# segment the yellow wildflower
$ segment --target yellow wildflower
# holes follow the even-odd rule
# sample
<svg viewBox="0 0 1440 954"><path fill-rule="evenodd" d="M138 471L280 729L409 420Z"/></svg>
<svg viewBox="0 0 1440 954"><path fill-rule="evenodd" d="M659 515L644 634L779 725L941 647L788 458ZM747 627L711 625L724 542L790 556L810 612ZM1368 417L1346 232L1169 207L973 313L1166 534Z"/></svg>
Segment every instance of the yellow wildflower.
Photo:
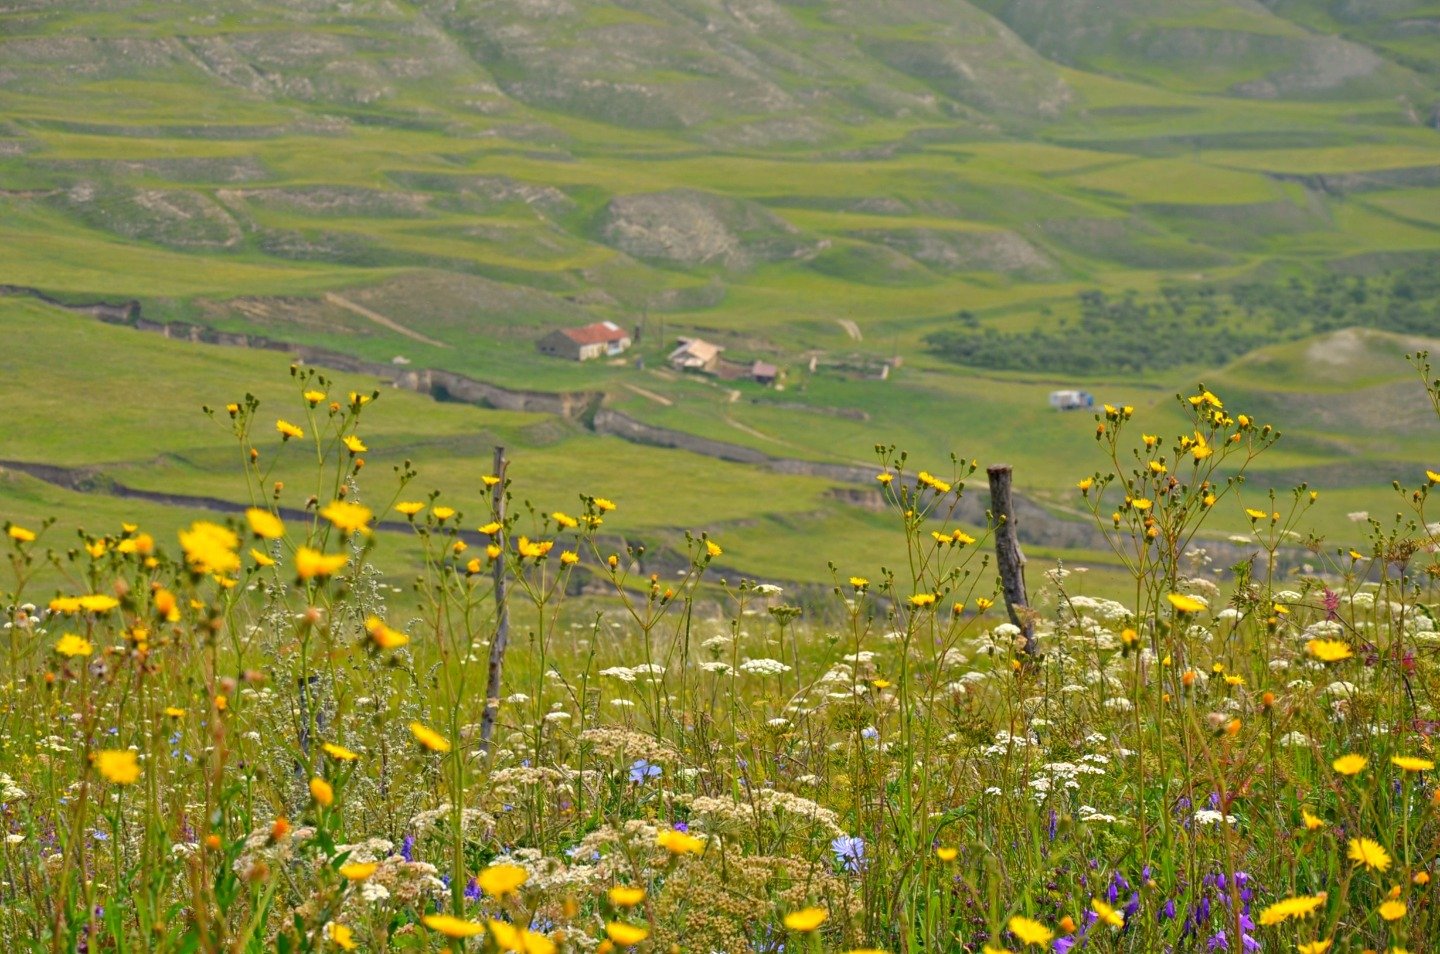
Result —
<svg viewBox="0 0 1440 954"><path fill-rule="evenodd" d="M179 540L191 570L200 574L224 574L236 572L240 569L240 559L237 551L240 541L234 532L223 526L207 521L196 521L189 529L180 531Z"/></svg>
<svg viewBox="0 0 1440 954"><path fill-rule="evenodd" d="M1324 827L1324 821L1309 811L1308 807L1302 807L1301 812L1302 818L1302 822L1306 830L1311 831Z"/></svg>
<svg viewBox="0 0 1440 954"><path fill-rule="evenodd" d="M926 607L935 604L937 599L937 595L933 593L918 593L910 596L909 599L910 604L917 607Z"/></svg>
<svg viewBox="0 0 1440 954"><path fill-rule="evenodd" d="M294 556L294 565L298 579L307 580L331 576L341 570L348 562L348 556L344 554L329 556L310 547L300 546Z"/></svg>
<svg viewBox="0 0 1440 954"><path fill-rule="evenodd" d="M1353 656L1353 652L1347 644L1339 640L1324 640L1312 639L1307 642L1305 647L1308 654L1320 661L1329 663L1342 661Z"/></svg>
<svg viewBox="0 0 1440 954"><path fill-rule="evenodd" d="M477 881L479 886L485 893L497 898L502 898L516 892L528 878L528 872L522 867L512 864L496 864L487 868L478 875Z"/></svg>
<svg viewBox="0 0 1440 954"><path fill-rule="evenodd" d="M1403 901L1391 899L1382 903L1376 911L1382 919L1388 922L1392 922L1404 917L1407 912L1407 905Z"/></svg>
<svg viewBox="0 0 1440 954"><path fill-rule="evenodd" d="M1363 838L1350 839L1348 846L1347 858L1375 871L1384 872L1391 866L1391 858L1387 851L1373 839Z"/></svg>
<svg viewBox="0 0 1440 954"><path fill-rule="evenodd" d="M610 902L618 907L627 908L639 905L645 897L646 891L642 887L618 885L609 889L608 896Z"/></svg>
<svg viewBox="0 0 1440 954"><path fill-rule="evenodd" d="M1355 776L1364 769L1368 763L1368 758L1362 755L1353 753L1340 756L1332 762L1332 767L1337 773L1348 776Z"/></svg>
<svg viewBox="0 0 1440 954"><path fill-rule="evenodd" d="M722 555L724 551L715 541L708 539L705 542L706 551L709 557L713 558Z"/></svg>
<svg viewBox="0 0 1440 954"><path fill-rule="evenodd" d="M371 639L378 648L386 650L395 649L405 645L411 640L407 635L390 627L377 617L372 616L366 620L366 630Z"/></svg>
<svg viewBox="0 0 1440 954"><path fill-rule="evenodd" d="M432 514L438 522L443 522L455 516L457 511L453 508L443 505L432 507Z"/></svg>
<svg viewBox="0 0 1440 954"><path fill-rule="evenodd" d="M416 501L404 501L395 504L394 510L408 517L412 517L424 509L426 505L422 502Z"/></svg>
<svg viewBox="0 0 1440 954"><path fill-rule="evenodd" d="M358 946L353 937L353 932L351 928L337 922L330 922L326 927L327 938L338 946L347 951L356 950Z"/></svg>
<svg viewBox="0 0 1440 954"><path fill-rule="evenodd" d="M141 772L135 751L127 749L122 750L105 750L97 752L93 757L93 762L97 770L106 780L119 785L131 785L139 779Z"/></svg>
<svg viewBox="0 0 1440 954"><path fill-rule="evenodd" d="M1124 914L1107 903L1097 898L1093 898L1091 906L1099 921L1110 926L1118 928L1124 927L1125 921Z"/></svg>
<svg viewBox="0 0 1440 954"><path fill-rule="evenodd" d="M86 657L92 654L93 646L89 641L77 635L66 633L58 640L54 647L56 652L68 658L79 657Z"/></svg>
<svg viewBox="0 0 1440 954"><path fill-rule="evenodd" d="M1203 601L1192 596L1176 593L1169 593L1166 598L1172 606L1178 613L1198 613L1204 611L1207 607Z"/></svg>
<svg viewBox="0 0 1440 954"><path fill-rule="evenodd" d="M784 925L787 929L803 933L809 933L818 929L829 917L827 908L812 906L788 913L783 918Z"/></svg>
<svg viewBox="0 0 1440 954"><path fill-rule="evenodd" d="M1010 918L1007 925L1008 929L1023 943L1027 945L1042 946L1047 945L1054 939L1054 932L1041 923L1028 917L1017 915Z"/></svg>
<svg viewBox="0 0 1440 954"><path fill-rule="evenodd" d="M701 838L669 828L660 830L657 834L657 844L674 855L689 854L701 854L706 844Z"/></svg>
<svg viewBox="0 0 1440 954"><path fill-rule="evenodd" d="M958 848L942 846L935 849L936 857L943 862L953 862L958 856Z"/></svg>
<svg viewBox="0 0 1440 954"><path fill-rule="evenodd" d="M629 947L638 944L646 939L649 935L648 928L632 925L622 922L611 922L606 925L606 934L610 941L621 947Z"/></svg>
<svg viewBox="0 0 1440 954"><path fill-rule="evenodd" d="M1323 906L1326 900L1326 894L1322 893L1314 896L1294 896L1283 899L1265 908L1259 915L1259 924L1263 926L1275 925L1292 918L1302 918L1307 917Z"/></svg>
<svg viewBox="0 0 1440 954"><path fill-rule="evenodd" d="M291 437L299 439L304 437L304 431L299 427L287 421L281 419L276 421L275 427L277 431L282 437L282 441L288 441Z"/></svg>
<svg viewBox="0 0 1440 954"><path fill-rule="evenodd" d="M320 516L325 517L339 530L349 533L369 531L368 525L373 517L372 511L363 505L349 501L337 500L327 505L319 511Z"/></svg>
<svg viewBox="0 0 1440 954"><path fill-rule="evenodd" d="M451 751L451 743L439 733L417 721L412 721L409 726L411 733L421 745L432 751L443 753Z"/></svg>
<svg viewBox="0 0 1440 954"><path fill-rule="evenodd" d="M7 533L10 538L18 542L33 542L36 538L36 533L18 525L10 524L7 528Z"/></svg>
<svg viewBox="0 0 1440 954"><path fill-rule="evenodd" d="M377 871L379 866L377 862L354 862L341 865L338 870L340 875L349 881L360 882L367 880Z"/></svg>
<svg viewBox="0 0 1440 954"><path fill-rule="evenodd" d="M308 787L312 797L316 803L323 807L328 807L332 805L334 800L334 789L325 779L318 777L311 777Z"/></svg>
<svg viewBox="0 0 1440 954"><path fill-rule="evenodd" d="M358 753L337 744L326 742L321 744L323 751L332 758L343 761L353 761L359 758Z"/></svg>
<svg viewBox="0 0 1440 954"><path fill-rule="evenodd" d="M251 507L246 510L246 518L253 534L258 537L265 539L276 539L284 536L284 525L280 518L269 510Z"/></svg>
<svg viewBox="0 0 1440 954"><path fill-rule="evenodd" d="M1316 940L1316 941L1297 944L1297 950L1298 954L1326 954L1329 950L1333 943L1331 939Z"/></svg>
<svg viewBox="0 0 1440 954"><path fill-rule="evenodd" d="M426 927L450 938L459 939L473 937L484 932L485 926L477 922L469 921L447 914L432 914L422 917L422 922Z"/></svg>
<svg viewBox="0 0 1440 954"><path fill-rule="evenodd" d="M352 434L347 435L342 438L344 444L352 455L367 452L368 448L358 436Z"/></svg>

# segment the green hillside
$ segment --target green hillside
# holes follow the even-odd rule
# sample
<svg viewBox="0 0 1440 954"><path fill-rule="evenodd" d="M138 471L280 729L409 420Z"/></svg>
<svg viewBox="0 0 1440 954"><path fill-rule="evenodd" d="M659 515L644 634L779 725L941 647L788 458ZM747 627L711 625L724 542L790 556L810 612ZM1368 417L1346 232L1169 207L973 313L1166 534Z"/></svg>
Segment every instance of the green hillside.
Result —
<svg viewBox="0 0 1440 954"><path fill-rule="evenodd" d="M1220 382L1288 433L1268 465L1276 482L1308 476L1339 502L1316 518L1332 534L1350 531L1344 512L1384 507L1384 487L1429 457L1402 353L1440 332L1440 292L1429 277L1440 258L1440 8L1425 3L1181 0L1161 4L986 0L974 3L563 2L419 3L67 3L11 3L0 15L0 281L68 302L137 301L142 318L317 347L397 369L442 369L506 387L601 394L604 407L646 424L788 460L865 465L877 440L908 448L917 459L1010 459L1025 492L1060 512L1093 447L1087 420L1048 409L1049 390L1076 385L1175 425L1174 394L1201 379ZM6 458L92 466L133 487L207 494L228 461L221 442L195 444L192 406L276 381L286 358L211 352L14 299L0 299L6 350ZM867 548L880 532L867 510L837 503L835 482L594 434L590 420L455 407L396 392L425 430L383 442L427 464L435 488L461 494L493 439L522 448L541 491L566 498L622 474L633 501L628 528L672 534L687 526L771 526L766 541L820 536ZM762 359L781 366L785 391L671 374L662 358L680 334L701 334L739 361ZM550 329L604 319L641 330L634 362L576 364L538 355L534 341ZM733 549L747 570L816 581L829 572L792 561L803 542ZM73 388L128 400L136 415L121 425L64 397ZM1134 305L1113 312L1104 339L1090 321L1095 298ZM183 401L148 366L148 353L168 355ZM19 357L64 348L64 368Z"/></svg>

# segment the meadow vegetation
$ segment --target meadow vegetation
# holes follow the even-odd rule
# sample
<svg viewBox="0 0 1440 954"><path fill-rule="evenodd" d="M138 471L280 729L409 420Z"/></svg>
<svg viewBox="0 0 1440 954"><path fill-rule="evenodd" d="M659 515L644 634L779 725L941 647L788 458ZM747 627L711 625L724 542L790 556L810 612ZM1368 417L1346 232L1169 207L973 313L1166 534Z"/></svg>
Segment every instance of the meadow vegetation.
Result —
<svg viewBox="0 0 1440 954"><path fill-rule="evenodd" d="M1440 835L1430 738L1436 725L1437 527L1426 507L1440 471L1402 473L1395 521L1370 520L1340 549L1316 543L1306 566L1281 573L1281 549L1301 545L1316 492L1303 485L1246 511L1248 556L1220 575L1197 535L1209 515L1235 499L1246 471L1281 440L1273 425L1202 385L1177 400L1178 427L1159 432L1132 406L1106 406L1089 425L1093 465L1057 460L1073 477L1072 506L1088 513L1129 582L1123 601L1088 594L1082 567L1057 568L1032 581L1033 603L1007 616L987 547L994 528L952 524L974 464L958 459L925 470L895 446L877 446L876 483L887 498L898 558L881 564L864 552L833 553L830 609L807 612L779 587L716 574L731 538L688 534L677 575L638 572L644 554L606 540L626 501L591 493L534 503L503 468L454 496L431 493L412 468L366 469L381 401L297 366L288 399L220 394L208 413L230 435L253 502L242 518L194 520L162 534L141 522L115 522L63 536L49 520L4 520L3 838L0 935L16 949L59 950L895 951L1422 950L1436 931L1431 886ZM373 529L398 519L424 558L402 601L381 579L391 535ZM1423 353L1412 357L1438 415L1440 382Z"/></svg>

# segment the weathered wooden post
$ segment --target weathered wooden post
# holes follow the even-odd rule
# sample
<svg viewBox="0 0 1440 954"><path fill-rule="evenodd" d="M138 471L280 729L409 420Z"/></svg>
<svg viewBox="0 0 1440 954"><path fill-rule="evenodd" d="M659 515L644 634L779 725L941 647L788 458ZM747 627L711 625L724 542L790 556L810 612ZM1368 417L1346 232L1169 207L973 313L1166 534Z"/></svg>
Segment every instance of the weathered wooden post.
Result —
<svg viewBox="0 0 1440 954"><path fill-rule="evenodd" d="M508 641L509 623L506 589L506 552L508 548L508 535L505 529L506 460L503 446L495 446L492 474L499 479L492 487L492 520L502 527L495 540L501 551L493 562L493 596L495 603L497 624L490 650L484 712L482 717L481 736L481 750L488 754L499 709L504 655Z"/></svg>
<svg viewBox="0 0 1440 954"><path fill-rule="evenodd" d="M1039 648L1034 633L1033 619L1029 610L1024 577L1025 560L1019 545L1011 489L1012 469L1009 465L1000 464L987 467L991 497L991 512L996 523L995 536L998 569L1001 577L1008 615L1012 623L1022 631L1022 652L1030 656L1038 655Z"/></svg>

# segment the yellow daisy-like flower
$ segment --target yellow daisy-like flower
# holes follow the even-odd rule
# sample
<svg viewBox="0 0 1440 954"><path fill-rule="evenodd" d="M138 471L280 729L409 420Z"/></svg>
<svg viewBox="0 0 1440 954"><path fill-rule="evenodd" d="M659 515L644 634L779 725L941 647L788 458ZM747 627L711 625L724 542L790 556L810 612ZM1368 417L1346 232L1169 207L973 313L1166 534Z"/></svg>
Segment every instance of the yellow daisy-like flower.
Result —
<svg viewBox="0 0 1440 954"><path fill-rule="evenodd" d="M643 887L618 885L608 890L608 897L610 902L618 907L627 908L639 905L645 899L646 891Z"/></svg>
<svg viewBox="0 0 1440 954"><path fill-rule="evenodd" d="M24 543L36 541L37 536L34 532L15 524L10 524L7 528L7 534L13 541Z"/></svg>
<svg viewBox="0 0 1440 954"><path fill-rule="evenodd" d="M1392 764L1406 772L1421 772L1433 770L1436 766L1433 761L1419 757L1395 755L1391 759Z"/></svg>
<svg viewBox="0 0 1440 954"><path fill-rule="evenodd" d="M1355 752L1337 757L1332 763L1332 767L1337 773L1348 776L1353 776L1364 770L1368 763L1368 758Z"/></svg>
<svg viewBox="0 0 1440 954"><path fill-rule="evenodd" d="M811 906L784 915L783 920L784 925L787 929L802 933L809 933L818 929L828 918L829 914L827 908Z"/></svg>
<svg viewBox="0 0 1440 954"><path fill-rule="evenodd" d="M1307 653L1314 658L1322 662L1330 663L1342 661L1353 656L1353 652L1347 644L1339 640L1326 640L1312 639L1307 642L1305 646Z"/></svg>
<svg viewBox="0 0 1440 954"><path fill-rule="evenodd" d="M510 923L491 919L487 924L500 950L517 954L554 954L557 949L555 943L544 934L533 932Z"/></svg>
<svg viewBox="0 0 1440 954"><path fill-rule="evenodd" d="M516 892L528 880L528 872L521 866L510 864L496 864L487 868L478 875L477 882L482 890L493 897L501 898Z"/></svg>
<svg viewBox="0 0 1440 954"><path fill-rule="evenodd" d="M358 436L352 434L344 436L342 440L347 449L352 455L367 452L368 448Z"/></svg>
<svg viewBox="0 0 1440 954"><path fill-rule="evenodd" d="M461 939L477 936L485 931L485 926L477 922L469 921L447 914L431 914L423 917L422 922L425 926L445 936L456 939Z"/></svg>
<svg viewBox="0 0 1440 954"><path fill-rule="evenodd" d="M705 542L706 553L712 558L721 556L724 552L722 547L712 540L708 539Z"/></svg>
<svg viewBox="0 0 1440 954"><path fill-rule="evenodd" d="M291 437L299 439L304 437L304 433L303 429L283 419L278 419L275 425L277 431L281 436L283 441L288 441Z"/></svg>
<svg viewBox="0 0 1440 954"><path fill-rule="evenodd" d="M1083 493L1087 493L1094 485L1094 478L1087 477L1079 481L1076 485Z"/></svg>
<svg viewBox="0 0 1440 954"><path fill-rule="evenodd" d="M432 508L432 514L437 521L443 522L455 516L457 511L453 508L448 506L440 505Z"/></svg>
<svg viewBox="0 0 1440 954"><path fill-rule="evenodd" d="M1297 948L1298 954L1326 954L1332 946L1333 941L1330 939L1318 939L1312 942L1298 943Z"/></svg>
<svg viewBox="0 0 1440 954"><path fill-rule="evenodd" d="M377 617L372 616L366 620L366 630L370 638L377 647L384 650L396 649L405 645L410 641L409 636L390 627Z"/></svg>
<svg viewBox="0 0 1440 954"><path fill-rule="evenodd" d="M425 509L426 503L415 501L400 502L395 504L394 509L398 512L408 517L412 517Z"/></svg>
<svg viewBox="0 0 1440 954"><path fill-rule="evenodd" d="M934 605L937 599L937 595L933 593L918 593L910 596L908 600L911 605L918 607L925 607Z"/></svg>
<svg viewBox="0 0 1440 954"><path fill-rule="evenodd" d="M1252 521L1256 521L1268 518L1270 515L1265 511L1252 508L1245 508L1245 513Z"/></svg>
<svg viewBox="0 0 1440 954"><path fill-rule="evenodd" d="M1028 917L1016 915L1010 918L1007 925L1010 932L1026 945L1043 946L1049 944L1054 938L1053 931L1041 923Z"/></svg>
<svg viewBox="0 0 1440 954"><path fill-rule="evenodd" d="M1382 903L1376 911L1382 919L1388 922L1392 922L1403 918L1407 912L1407 906L1405 902L1392 899Z"/></svg>
<svg viewBox="0 0 1440 954"><path fill-rule="evenodd" d="M316 803L323 807L328 807L332 805L334 800L334 789L325 779L318 777L311 777L308 786L312 797Z"/></svg>
<svg viewBox="0 0 1440 954"><path fill-rule="evenodd" d="M673 854L701 854L705 846L704 840L692 835L672 829L662 829L657 834L657 844Z"/></svg>
<svg viewBox="0 0 1440 954"><path fill-rule="evenodd" d="M344 950L349 951L357 950L358 945L354 940L352 928L336 922L331 922L327 925L326 933L329 940Z"/></svg>
<svg viewBox="0 0 1440 954"><path fill-rule="evenodd" d="M319 511L319 515L330 521L337 529L349 533L368 531L373 514L369 508L351 501L336 500L327 505Z"/></svg>
<svg viewBox="0 0 1440 954"><path fill-rule="evenodd" d="M606 925L606 935L612 943L621 947L629 947L638 944L646 939L649 935L649 930L644 927L632 925L622 922L611 922Z"/></svg>
<svg viewBox="0 0 1440 954"><path fill-rule="evenodd" d="M196 573L222 575L239 571L241 565L238 553L239 540L234 532L223 526L207 521L197 521L186 530L180 531L179 539L189 567Z"/></svg>
<svg viewBox="0 0 1440 954"><path fill-rule="evenodd" d="M1307 917L1323 906L1327 896L1323 893L1315 896L1294 896L1283 899L1265 908L1259 915L1259 925L1269 926L1281 923L1292 918L1302 918Z"/></svg>
<svg viewBox="0 0 1440 954"><path fill-rule="evenodd" d="M883 473L883 472L876 475L875 480L883 484L888 484L893 481L895 475L888 473Z"/></svg>
<svg viewBox="0 0 1440 954"><path fill-rule="evenodd" d="M1100 922L1116 928L1122 928L1126 922L1123 912L1115 908L1104 901L1094 897L1091 904L1092 909Z"/></svg>
<svg viewBox="0 0 1440 954"><path fill-rule="evenodd" d="M173 706L167 706L163 711L165 715L171 718L182 718L187 714L185 709Z"/></svg>
<svg viewBox="0 0 1440 954"><path fill-rule="evenodd" d="M958 849L954 847L940 846L935 849L936 857L943 862L953 862L958 856Z"/></svg>
<svg viewBox="0 0 1440 954"><path fill-rule="evenodd" d="M491 521L477 528L479 532L492 536L500 533L503 529L503 525L496 521Z"/></svg>
<svg viewBox="0 0 1440 954"><path fill-rule="evenodd" d="M122 750L103 750L95 753L92 759L97 770L106 780L119 785L131 785L139 779L141 772L136 753L128 749Z"/></svg>
<svg viewBox="0 0 1440 954"><path fill-rule="evenodd" d="M522 558L528 558L539 559L546 556L554 546L553 541L532 541L527 537L521 536L516 545L517 550Z"/></svg>
<svg viewBox="0 0 1440 954"><path fill-rule="evenodd" d="M1169 593L1166 598L1172 606L1178 613L1200 613L1208 608L1205 602L1192 596L1176 593Z"/></svg>
<svg viewBox="0 0 1440 954"><path fill-rule="evenodd" d="M1302 807L1301 812L1303 824L1306 830L1311 831L1324 827L1324 821L1310 812L1308 808Z"/></svg>
<svg viewBox="0 0 1440 954"><path fill-rule="evenodd" d="M311 389L303 392L302 397L312 406L317 405L327 397L325 392Z"/></svg>
<svg viewBox="0 0 1440 954"><path fill-rule="evenodd" d="M1429 484L1433 485L1439 483L1440 483L1440 472L1427 469L1424 473Z"/></svg>
<svg viewBox="0 0 1440 954"><path fill-rule="evenodd" d="M266 553L254 548L250 548L249 554L259 567L270 567L276 565L276 560Z"/></svg>
<svg viewBox="0 0 1440 954"><path fill-rule="evenodd" d="M297 549L293 561L297 576L302 580L328 577L340 571L348 562L348 556L343 553L331 556L309 547L302 546Z"/></svg>
<svg viewBox="0 0 1440 954"><path fill-rule="evenodd" d="M1372 839L1362 838L1351 839L1348 844L1347 858L1375 871L1384 872L1391 866L1391 857L1383 847Z"/></svg>
<svg viewBox="0 0 1440 954"><path fill-rule="evenodd" d="M326 742L321 744L323 751L332 758L343 761L353 761L359 758L358 753L337 744Z"/></svg>
<svg viewBox="0 0 1440 954"><path fill-rule="evenodd" d="M562 564L568 566L573 565L579 562L579 558L578 554L572 551L565 551L561 553L560 560Z"/></svg>
<svg viewBox="0 0 1440 954"><path fill-rule="evenodd" d="M248 525L255 536L265 539L276 539L284 536L285 531L283 522L278 516L266 509L252 507L247 509L245 513Z"/></svg>
<svg viewBox="0 0 1440 954"><path fill-rule="evenodd" d="M338 870L340 875L349 881L358 882L365 881L377 871L379 866L377 862L356 862L342 865Z"/></svg>
<svg viewBox="0 0 1440 954"><path fill-rule="evenodd" d="M87 657L93 653L93 646L89 641L75 634L66 633L56 643L54 648L57 653L68 658L79 657Z"/></svg>
<svg viewBox="0 0 1440 954"><path fill-rule="evenodd" d="M853 576L848 579L851 586L858 590L866 589L869 586L870 582L867 578L859 576Z"/></svg>
<svg viewBox="0 0 1440 954"><path fill-rule="evenodd" d="M412 721L409 726L411 733L421 745L430 750L440 753L446 753L451 751L452 745L446 738L439 733L417 721Z"/></svg>
<svg viewBox="0 0 1440 954"><path fill-rule="evenodd" d="M119 605L119 601L113 597L101 594L88 594L78 598L80 608L88 612L99 613L108 612L114 609Z"/></svg>

